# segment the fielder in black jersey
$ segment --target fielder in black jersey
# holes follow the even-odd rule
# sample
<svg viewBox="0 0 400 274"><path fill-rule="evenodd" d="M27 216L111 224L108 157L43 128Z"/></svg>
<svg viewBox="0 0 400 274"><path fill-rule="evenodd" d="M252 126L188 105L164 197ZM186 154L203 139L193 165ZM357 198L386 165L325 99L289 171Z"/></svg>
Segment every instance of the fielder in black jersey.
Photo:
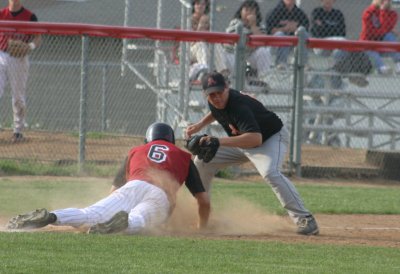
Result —
<svg viewBox="0 0 400 274"><path fill-rule="evenodd" d="M216 120L224 129L228 137L218 137L220 146L214 158L208 164L196 157L194 162L200 174L201 179L205 188L209 192L211 187L210 183L214 175L219 169L229 166L251 161L264 179L270 183L275 194L292 219L297 225L299 234L308 235L315 235L319 233L318 225L310 212L306 209L300 196L292 182L280 172L289 141L289 135L280 118L274 112L267 110L258 100L230 88L226 85L224 77L220 73L214 72L206 75L202 80L204 94L207 99L210 110L200 121L187 127L186 134L188 138ZM208 142L212 136L204 136L202 142Z"/></svg>
<svg viewBox="0 0 400 274"><path fill-rule="evenodd" d="M238 91L233 89L229 89L229 97L227 105L224 109L219 109L215 107L210 103L208 104L214 118L221 124L228 136L233 136L238 135L238 131L240 128L240 132L256 132L261 133L263 142L273 135L279 132L282 128L283 124L279 117L275 113L268 110L262 105L262 103L247 95L243 94ZM269 125L267 126L259 126L261 125ZM231 130L236 129L238 130Z"/></svg>

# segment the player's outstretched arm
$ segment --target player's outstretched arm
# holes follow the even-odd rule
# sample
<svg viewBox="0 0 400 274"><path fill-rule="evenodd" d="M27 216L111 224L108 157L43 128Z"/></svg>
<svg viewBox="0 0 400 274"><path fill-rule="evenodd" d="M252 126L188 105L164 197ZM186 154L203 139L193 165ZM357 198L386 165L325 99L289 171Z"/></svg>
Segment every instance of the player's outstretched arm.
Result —
<svg viewBox="0 0 400 274"><path fill-rule="evenodd" d="M203 229L207 227L208 222L211 209L210 199L208 194L206 193L208 192L200 192L195 194L195 198L197 199L198 206L199 222L198 227L199 229Z"/></svg>
<svg viewBox="0 0 400 274"><path fill-rule="evenodd" d="M126 175L126 166L128 161L128 157L126 157L123 162L120 166L119 170L118 170L116 175L114 178L110 191L110 193L114 192L114 191L122 186L127 182Z"/></svg>
<svg viewBox="0 0 400 274"><path fill-rule="evenodd" d="M199 218L198 229L202 229L207 227L208 222L211 209L210 200L209 196L204 187L197 169L193 161L190 159L189 171L188 176L185 181L186 186L197 201L198 205L198 210Z"/></svg>

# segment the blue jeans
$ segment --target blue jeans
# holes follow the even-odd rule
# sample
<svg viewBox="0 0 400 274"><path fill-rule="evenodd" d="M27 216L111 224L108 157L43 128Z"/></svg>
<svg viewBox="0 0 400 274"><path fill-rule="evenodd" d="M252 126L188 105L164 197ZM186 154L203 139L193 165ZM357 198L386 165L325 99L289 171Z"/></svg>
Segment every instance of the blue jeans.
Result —
<svg viewBox="0 0 400 274"><path fill-rule="evenodd" d="M335 64L344 58L345 58L350 54L346 51L345 51L338 49L330 50L314 49L315 54L319 56L326 57L332 56L334 60ZM325 83L325 77L321 76L322 75L315 74L312 78L309 85L310 88L318 88L322 89L327 87ZM338 75L333 75L329 77L330 84L330 88L337 89L341 89L343 86L342 76Z"/></svg>
<svg viewBox="0 0 400 274"><path fill-rule="evenodd" d="M367 55L369 56L373 63L375 67L378 71L385 65L383 60L381 59L382 55L391 57L392 59L395 63L400 62L400 54L399 52L381 53L374 51L366 51ZM396 36L391 32L389 32L383 37L382 41L389 42L396 42L398 41Z"/></svg>
<svg viewBox="0 0 400 274"><path fill-rule="evenodd" d="M275 47L273 48L273 52L276 56L275 63L275 65L282 64L287 64L288 58L290 54L293 49L293 47ZM281 31L274 33L274 36L289 36L283 32L279 32ZM307 63L308 59L308 52L306 49L304 59L305 57L305 63ZM309 35L307 32L307 37L308 39Z"/></svg>

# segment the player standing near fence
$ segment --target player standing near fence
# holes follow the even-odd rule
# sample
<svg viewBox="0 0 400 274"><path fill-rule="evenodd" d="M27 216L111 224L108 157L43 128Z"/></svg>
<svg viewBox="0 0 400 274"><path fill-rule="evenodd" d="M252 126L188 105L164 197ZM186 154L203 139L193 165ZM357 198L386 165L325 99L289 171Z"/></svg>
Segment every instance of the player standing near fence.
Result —
<svg viewBox="0 0 400 274"><path fill-rule="evenodd" d="M175 141L174 132L169 125L162 123L154 123L146 131L146 144L132 148L129 153L122 167L114 180L112 192L109 196L88 207L80 209L76 208L61 209L49 212L45 209L40 209L23 215L19 215L11 219L8 225L8 229L38 228L49 224L60 225L68 225L77 227L83 225L91 226L88 232L101 234L122 232L137 233L150 228L158 227L168 219L175 206L176 194L183 182L198 202L199 228L206 228L210 212L210 200L203 186L196 167L191 159L191 155L174 145Z"/></svg>
<svg viewBox="0 0 400 274"><path fill-rule="evenodd" d="M289 140L289 133L278 116L264 107L262 103L251 97L229 88L226 83L222 74L214 72L206 75L202 80L204 94L208 101L210 112L203 117L200 121L187 127L186 132L187 138L193 138L199 142L189 140L187 147L196 157L195 162L205 188L209 192L211 187L210 183L215 173L220 169L228 166L241 164L250 161L254 164L261 176L271 185L274 192L284 208L288 211L289 215L297 225L299 234L308 235L315 235L319 233L317 222L310 212L306 209L300 196L292 182L282 174L280 170L286 153ZM205 135L200 138L192 136L216 120L222 126L228 136L219 138Z"/></svg>
<svg viewBox="0 0 400 274"><path fill-rule="evenodd" d="M40 46L41 42L41 35L30 35L19 33L8 32L6 33L0 33L0 99L3 94L8 79L11 87L14 128L14 132L12 138L12 142L18 142L23 140L22 131L25 125L26 103L26 86L29 74L29 63L28 56L31 51ZM38 21L36 15L29 10L23 7L20 0L9 0L8 6L0 10L0 20L25 21Z"/></svg>

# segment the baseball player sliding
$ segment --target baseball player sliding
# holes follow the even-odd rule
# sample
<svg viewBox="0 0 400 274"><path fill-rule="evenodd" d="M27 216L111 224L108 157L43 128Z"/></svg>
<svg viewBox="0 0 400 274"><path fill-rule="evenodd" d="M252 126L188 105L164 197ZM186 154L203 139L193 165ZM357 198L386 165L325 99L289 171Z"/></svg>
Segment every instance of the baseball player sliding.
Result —
<svg viewBox="0 0 400 274"><path fill-rule="evenodd" d="M196 157L195 162L206 190L210 191L210 183L217 170L232 165L251 161L257 169L260 174L271 186L278 199L297 226L297 233L304 235L315 235L319 233L317 222L311 213L305 207L301 198L294 185L280 171L284 158L289 140L288 132L278 116L264 107L262 103L253 98L228 87L222 74L214 72L206 75L202 80L204 95L207 99L210 111L198 122L189 126L186 130L188 140L187 147ZM216 120L222 126L228 136L219 138L205 135L201 136L191 136Z"/></svg>
<svg viewBox="0 0 400 274"><path fill-rule="evenodd" d="M35 211L13 217L6 226L10 229L39 228L49 224L58 225L68 225L76 227L84 225L90 226L88 233L115 233L120 232L137 233L150 228L158 227L167 220L174 208L178 189L184 183L191 193L197 199L199 219L198 228L203 228L207 227L210 211L210 199L203 186L197 170L191 159L191 155L174 145L175 141L174 132L169 125L162 123L153 123L146 131L146 144L131 149L113 184L112 193L107 197L90 206L81 209L75 208L61 209L49 212L45 209L39 209Z"/></svg>
<svg viewBox="0 0 400 274"><path fill-rule="evenodd" d="M0 99L3 94L5 86L8 78L11 87L12 95L12 102L14 125L14 131L12 139L13 142L23 141L22 131L25 124L26 102L26 85L29 73L29 63L28 56L31 51L40 46L41 42L41 35L29 35L9 32L7 33L0 33ZM20 0L9 0L9 6L0 10L0 20L29 21L38 21L37 17L29 10L23 7Z"/></svg>

